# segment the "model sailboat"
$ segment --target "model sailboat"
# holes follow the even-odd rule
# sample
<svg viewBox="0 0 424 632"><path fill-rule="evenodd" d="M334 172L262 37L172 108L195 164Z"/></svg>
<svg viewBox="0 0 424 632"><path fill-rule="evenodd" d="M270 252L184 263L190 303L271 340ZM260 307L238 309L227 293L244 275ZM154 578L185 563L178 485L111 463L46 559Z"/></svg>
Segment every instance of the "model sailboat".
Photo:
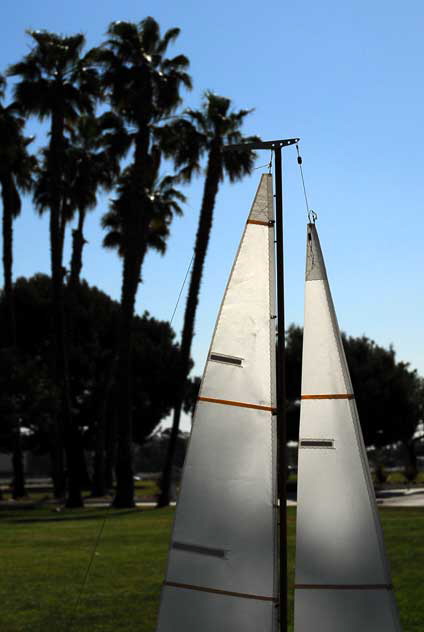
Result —
<svg viewBox="0 0 424 632"><path fill-rule="evenodd" d="M248 218L219 313L203 377L183 473L160 608L157 632L274 632L285 629L280 616L279 514L277 480L276 368L274 232L272 176L263 174ZM299 489L296 575L295 632L400 632L359 423L315 225L308 225L306 301L303 366L301 426L299 448Z"/></svg>

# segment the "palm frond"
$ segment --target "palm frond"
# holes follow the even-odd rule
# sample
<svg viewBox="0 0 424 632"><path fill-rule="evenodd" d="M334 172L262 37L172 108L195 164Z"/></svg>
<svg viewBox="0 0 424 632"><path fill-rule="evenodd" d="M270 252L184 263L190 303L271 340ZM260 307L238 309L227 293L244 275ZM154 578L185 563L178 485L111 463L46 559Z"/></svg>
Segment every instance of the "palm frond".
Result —
<svg viewBox="0 0 424 632"><path fill-rule="evenodd" d="M0 99L3 99L5 95L6 80L4 76L0 74Z"/></svg>
<svg viewBox="0 0 424 632"><path fill-rule="evenodd" d="M165 53L170 43L174 41L179 36L180 32L180 28L172 28L167 31L157 46L157 51L161 56Z"/></svg>
<svg viewBox="0 0 424 632"><path fill-rule="evenodd" d="M102 82L113 109L124 119L127 125L136 127L160 120L175 109L181 102L180 91L181 87L191 88L191 79L187 72L188 60L184 55L178 55L171 59L164 58L167 45L178 36L179 29L169 29L162 40L158 23L152 17L148 17L138 24L127 22L116 22L111 24L108 31L108 38L102 46L91 53L92 58L102 67Z"/></svg>
<svg viewBox="0 0 424 632"><path fill-rule="evenodd" d="M147 53L152 53L156 52L158 44L160 41L160 32L159 25L153 17L149 16L140 22L140 27L139 31L140 35L140 41L143 48Z"/></svg>
<svg viewBox="0 0 424 632"><path fill-rule="evenodd" d="M200 171L200 160L202 155L207 149L207 137L193 125L190 120L186 120L182 118L178 118L170 124L156 128L155 135L158 139L162 150L165 156L172 159L177 168L184 167L184 179L187 179L193 173Z"/></svg>

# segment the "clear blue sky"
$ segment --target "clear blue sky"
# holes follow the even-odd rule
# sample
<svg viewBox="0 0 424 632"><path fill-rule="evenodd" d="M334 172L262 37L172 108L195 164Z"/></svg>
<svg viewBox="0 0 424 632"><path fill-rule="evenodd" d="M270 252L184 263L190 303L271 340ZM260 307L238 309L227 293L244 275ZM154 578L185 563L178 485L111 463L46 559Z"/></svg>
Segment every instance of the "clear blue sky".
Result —
<svg viewBox="0 0 424 632"><path fill-rule="evenodd" d="M206 88L232 98L236 107L256 108L246 124L245 133L255 133L265 139L300 136L310 206L319 214L318 226L341 329L354 336L365 334L383 346L393 343L399 357L424 374L423 312L423 202L424 90L423 86L424 4L417 0L401 3L390 0L343 2L333 0L292 2L270 1L266 3L216 0L212 3L185 0L136 2L132 0L92 2L77 0L69 2L23 0L1 4L2 41L0 70L20 59L30 44L24 28L42 28L67 34L83 31L90 46L100 43L110 20L138 21L151 14L164 29L178 25L183 30L172 52L185 54L190 58L194 89L185 102L196 107ZM250 203L261 173L260 169L240 184L222 186L218 194L214 225L200 301L193 352L196 374L201 373L220 301ZM188 198L184 219L175 220L166 256L148 255L137 300L137 311L147 310L156 317L169 320L192 252L202 186L201 179L185 190ZM286 321L302 324L306 215L294 149L285 152ZM37 218L28 199L21 218L16 222L15 276L49 271L47 221ZM106 197L88 220L83 276L116 298L120 295L121 264L114 254L101 249L102 232L98 223L107 206ZM179 336L184 300L173 322ZM43 143L42 131L33 122L29 128L38 132L38 142ZM262 154L257 165L267 163L269 154Z"/></svg>

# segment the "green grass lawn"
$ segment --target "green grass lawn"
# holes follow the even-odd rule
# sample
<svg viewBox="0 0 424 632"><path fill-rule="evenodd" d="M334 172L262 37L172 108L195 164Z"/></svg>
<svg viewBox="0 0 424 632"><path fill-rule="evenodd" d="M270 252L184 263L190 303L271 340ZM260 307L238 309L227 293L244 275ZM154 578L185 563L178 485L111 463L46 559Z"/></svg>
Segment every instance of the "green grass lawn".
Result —
<svg viewBox="0 0 424 632"><path fill-rule="evenodd" d="M159 487L156 481L152 480L146 480L144 481L135 481L134 485L135 491L135 500L140 501L154 499L159 492ZM44 502L47 500L54 500L52 483L50 481L48 485L42 486L42 488L28 486L27 491L28 495L24 500L29 503L37 503ZM0 485L3 495L3 500L12 500L12 492L9 485L4 484ZM86 489L83 493L84 498L89 499L91 498L90 492Z"/></svg>
<svg viewBox="0 0 424 632"><path fill-rule="evenodd" d="M50 509L4 511L0 512L0 557L1 561L0 584L1 605L0 628L2 632L127 632L154 632L159 599L159 593L165 567L173 510L139 510L125 511L88 509L56 512ZM404 632L423 632L424 628L424 509L403 508L381 510L381 515ZM289 563L291 588L293 583L295 509L289 508ZM77 608L78 598L93 548L106 515L106 520L84 591Z"/></svg>

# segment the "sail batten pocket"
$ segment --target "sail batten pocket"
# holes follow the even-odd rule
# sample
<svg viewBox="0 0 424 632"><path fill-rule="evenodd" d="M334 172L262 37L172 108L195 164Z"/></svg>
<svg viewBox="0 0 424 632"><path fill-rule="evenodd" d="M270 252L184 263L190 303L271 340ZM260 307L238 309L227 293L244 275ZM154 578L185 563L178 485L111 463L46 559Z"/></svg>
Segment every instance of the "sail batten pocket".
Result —
<svg viewBox="0 0 424 632"><path fill-rule="evenodd" d="M300 448L319 448L334 449L334 440L326 439L301 439L300 442Z"/></svg>
<svg viewBox="0 0 424 632"><path fill-rule="evenodd" d="M227 557L227 550L186 543L175 541L172 544L172 548L175 549L193 553L215 557L223 559Z"/></svg>
<svg viewBox="0 0 424 632"><path fill-rule="evenodd" d="M243 359L238 357L232 356L216 353L210 353L209 359L212 361L219 362L227 364L231 364L237 366L242 367Z"/></svg>

